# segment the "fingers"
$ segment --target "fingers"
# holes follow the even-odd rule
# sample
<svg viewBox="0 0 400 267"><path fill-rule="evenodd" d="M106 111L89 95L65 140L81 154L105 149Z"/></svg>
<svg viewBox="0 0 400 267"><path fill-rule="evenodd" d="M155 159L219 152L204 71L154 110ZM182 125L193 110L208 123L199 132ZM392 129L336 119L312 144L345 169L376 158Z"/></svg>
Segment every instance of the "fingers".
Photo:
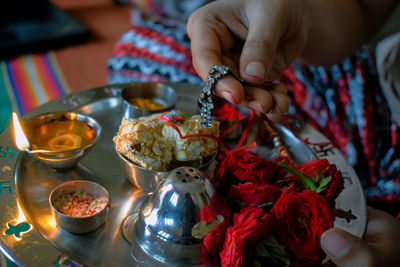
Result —
<svg viewBox="0 0 400 267"><path fill-rule="evenodd" d="M210 67L215 64L220 65L224 64L230 66L232 70L236 69L234 62L229 58L221 53L233 45L233 39L230 32L225 23L223 23L217 15L215 9L209 8L216 5L211 4L204 8L200 9L193 13L189 19L188 26L188 33L191 39L191 47L193 59L193 64L197 72L203 80L206 80ZM228 76L219 80L216 85L216 93L233 103L238 104L242 103L244 99L244 89L240 82L231 77Z"/></svg>
<svg viewBox="0 0 400 267"><path fill-rule="evenodd" d="M400 261L400 248L398 244L400 240L400 222L388 213L370 208L368 210L368 221L365 235L363 240L340 229L333 228L326 231L321 237L321 247L331 259L336 264L340 267L355 266L397 266Z"/></svg>
<svg viewBox="0 0 400 267"><path fill-rule="evenodd" d="M240 60L241 72L242 78L251 83L256 84L261 84L266 78L271 70L282 29L279 20L279 12L273 13L267 11L274 9L271 5L267 10L262 6L262 2L258 1L255 5L258 3L260 6L250 6L246 8L253 10L248 18L248 35L243 48Z"/></svg>
<svg viewBox="0 0 400 267"><path fill-rule="evenodd" d="M289 100L287 94L286 88L283 85L279 84L274 84L271 93L273 97L275 102L275 106L274 107L276 112L283 114L287 112L289 108Z"/></svg>
<svg viewBox="0 0 400 267"><path fill-rule="evenodd" d="M252 86L246 86L245 88L247 101L247 105L251 108L258 111L266 113L269 112L280 113L282 114L287 112L289 107L289 101L287 96L285 87L280 84L272 84L265 88L260 88Z"/></svg>
<svg viewBox="0 0 400 267"><path fill-rule="evenodd" d="M269 70L273 60L268 60L268 58L273 58L279 38L279 34L274 32L275 27L269 27L263 28L265 23L265 13L256 9L256 19L253 19L253 11L250 17L251 19L249 27L247 29L237 17L237 13L230 9L233 5L220 5L218 1L201 8L193 13L188 22L188 33L191 39L191 46L193 58L193 64L197 72L203 80L206 80L208 72L212 65L228 65L235 71L238 64L236 55L235 44L232 34L238 37L243 38L248 37L242 53L239 58L240 63L244 59L250 60L253 59L259 59L248 65L248 72L260 72L263 74L258 74L242 77L252 84L260 87L262 86L268 68ZM219 80L216 84L216 93L231 102L237 104L242 104L247 100L250 107L262 112L274 112L283 113L287 112L289 104L284 87L274 87L267 90L250 86L244 86L234 78L228 76ZM243 64L240 64L240 73L243 73ZM268 62L267 69L263 66ZM259 54L259 51L267 55ZM259 35L261 29L263 34ZM262 46L257 48L257 44ZM254 51L254 46L258 49ZM243 2L237 2L242 5Z"/></svg>
<svg viewBox="0 0 400 267"><path fill-rule="evenodd" d="M221 47L222 45L219 39L218 33L222 34L221 38L231 38L229 34L224 30L224 26L216 23L214 26L210 26L206 23L198 22L199 18L197 18L201 15L195 16L199 13L194 13L190 18L188 24L188 33L190 37L191 41L191 47L193 59L193 64L197 72L202 79L205 80L207 76L208 71L212 65L216 64L221 65L222 61ZM219 27L223 29L216 30L212 27Z"/></svg>
<svg viewBox="0 0 400 267"><path fill-rule="evenodd" d="M246 87L247 98L248 96L247 104L249 107L257 111L263 112L263 113L267 112L272 109L273 105L274 105L274 101L273 97L271 93L265 90L256 87L252 87L248 86L249 87Z"/></svg>
<svg viewBox="0 0 400 267"><path fill-rule="evenodd" d="M326 231L321 237L321 246L329 258L337 265L341 267L364 266L376 266L374 255L375 253L374 248L369 245L366 241L362 240L357 237L337 228L333 228Z"/></svg>

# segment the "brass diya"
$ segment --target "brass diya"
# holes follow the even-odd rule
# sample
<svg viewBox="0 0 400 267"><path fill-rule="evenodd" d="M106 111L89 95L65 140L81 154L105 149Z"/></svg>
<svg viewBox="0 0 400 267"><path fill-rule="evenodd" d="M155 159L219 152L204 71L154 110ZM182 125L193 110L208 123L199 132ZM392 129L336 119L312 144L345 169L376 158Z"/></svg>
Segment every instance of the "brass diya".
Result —
<svg viewBox="0 0 400 267"><path fill-rule="evenodd" d="M51 167L58 169L74 167L89 149L99 140L101 132L101 127L99 123L89 116L72 112L60 113L47 113L31 118L22 125L26 132L26 137L23 132L18 132L14 122L14 138L18 148L29 153Z"/></svg>

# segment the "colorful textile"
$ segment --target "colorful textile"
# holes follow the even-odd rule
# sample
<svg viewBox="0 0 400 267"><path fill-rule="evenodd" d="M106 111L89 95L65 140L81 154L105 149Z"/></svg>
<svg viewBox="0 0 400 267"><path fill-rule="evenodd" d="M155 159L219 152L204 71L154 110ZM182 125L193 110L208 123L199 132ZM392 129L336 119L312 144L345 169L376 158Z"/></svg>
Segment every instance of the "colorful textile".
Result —
<svg viewBox="0 0 400 267"><path fill-rule="evenodd" d="M142 25L134 27L123 35L116 45L112 55L108 62L109 74L109 83L117 83L134 81L152 81L157 82L162 81L185 82L197 84L202 83L192 66L192 62L189 39L187 36L184 22L176 19L164 19L159 21L149 20L145 21Z"/></svg>
<svg viewBox="0 0 400 267"><path fill-rule="evenodd" d="M11 113L13 110L22 115L43 103L61 96L67 93L69 89L58 67L54 54L50 52L43 54L36 54L23 56L0 62L0 132L4 130L10 123Z"/></svg>
<svg viewBox="0 0 400 267"><path fill-rule="evenodd" d="M379 84L374 62L367 49L362 49L342 62L329 68L304 66L295 63L281 76L281 81L289 90L292 108L291 112L299 116L321 131L325 135L337 146L346 157L349 162L355 169L362 182L366 194L369 200L378 201L400 202L400 129L393 119L387 102L383 95Z"/></svg>
<svg viewBox="0 0 400 267"><path fill-rule="evenodd" d="M389 212L396 215L400 210L400 135L399 126L394 123L390 110L380 88L374 62L367 49L362 49L342 62L329 68L317 67L308 67L295 63L281 76L281 82L288 88L291 105L290 113L295 115L308 122L328 137L339 148L356 171L361 181L369 200L387 203L395 203ZM192 65L189 47L190 43L186 35L185 22L174 19L165 18L157 20L149 20L140 26L135 26L123 36L114 49L113 56L109 61L109 83L140 81L161 81L186 82L200 84L204 84L196 74Z"/></svg>
<svg viewBox="0 0 400 267"><path fill-rule="evenodd" d="M14 111L22 115L43 103L61 96L69 92L69 88L60 71L55 57L52 51L44 54L37 54L22 56L6 61L0 62L0 133L11 124L11 113ZM0 267L14 267L15 265L0 253Z"/></svg>

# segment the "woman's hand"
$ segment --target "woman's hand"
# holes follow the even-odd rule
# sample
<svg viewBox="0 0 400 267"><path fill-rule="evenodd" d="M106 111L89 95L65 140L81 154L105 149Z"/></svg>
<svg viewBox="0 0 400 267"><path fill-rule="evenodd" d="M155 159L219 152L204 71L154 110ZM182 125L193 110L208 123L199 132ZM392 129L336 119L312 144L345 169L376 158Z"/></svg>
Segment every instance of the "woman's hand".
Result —
<svg viewBox="0 0 400 267"><path fill-rule="evenodd" d="M376 33L394 8L399 0L387 0L383 5L381 0L348 0L344 1L328 0L218 0L204 6L193 13L189 19L188 26L188 31L191 41L194 68L205 81L209 69L213 64L228 65L250 85L243 86L237 81L230 77L225 78L218 82L216 88L217 93L233 103L244 103L256 110L267 112L275 110L282 113L288 110L288 100L286 96L286 89L280 85L265 85L265 81L274 82L287 67L296 57L302 63L317 65L329 65L337 62L352 53Z"/></svg>
<svg viewBox="0 0 400 267"><path fill-rule="evenodd" d="M248 83L244 87L236 80L229 76L220 80L216 86L216 92L227 100L237 104L246 104L253 109L264 112L276 111L283 113L287 111L289 104L286 94L286 89L280 84L264 83L275 81L301 51L305 44L307 31L306 26L306 17L304 13L303 1L283 0L220 0L211 3L199 9L189 18L188 27L188 33L191 39L194 68L205 81L209 69L213 64L228 65Z"/></svg>
<svg viewBox="0 0 400 267"><path fill-rule="evenodd" d="M396 219L387 213L382 211L368 208L368 221L365 235L363 240L339 229L334 228L327 231L321 236L321 246L334 263L341 267L360 266L370 267L375 266L400 266L400 222Z"/></svg>

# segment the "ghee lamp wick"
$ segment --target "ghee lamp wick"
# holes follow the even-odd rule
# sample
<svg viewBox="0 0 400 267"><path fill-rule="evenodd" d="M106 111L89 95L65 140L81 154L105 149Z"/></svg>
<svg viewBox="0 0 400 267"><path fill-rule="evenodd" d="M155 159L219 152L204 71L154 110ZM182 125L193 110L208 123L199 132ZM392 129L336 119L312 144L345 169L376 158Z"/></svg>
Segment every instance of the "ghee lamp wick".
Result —
<svg viewBox="0 0 400 267"><path fill-rule="evenodd" d="M14 142L17 148L22 151L28 151L28 153L31 149L32 148L30 143L26 136L19 120L18 115L14 112L12 113L13 125L13 136Z"/></svg>
<svg viewBox="0 0 400 267"><path fill-rule="evenodd" d="M16 146L20 151L24 151L30 153L41 153L46 152L48 151L42 150L32 150L32 146L27 137L22 127L19 119L17 114L14 112L12 113L13 121L13 136L14 142Z"/></svg>

